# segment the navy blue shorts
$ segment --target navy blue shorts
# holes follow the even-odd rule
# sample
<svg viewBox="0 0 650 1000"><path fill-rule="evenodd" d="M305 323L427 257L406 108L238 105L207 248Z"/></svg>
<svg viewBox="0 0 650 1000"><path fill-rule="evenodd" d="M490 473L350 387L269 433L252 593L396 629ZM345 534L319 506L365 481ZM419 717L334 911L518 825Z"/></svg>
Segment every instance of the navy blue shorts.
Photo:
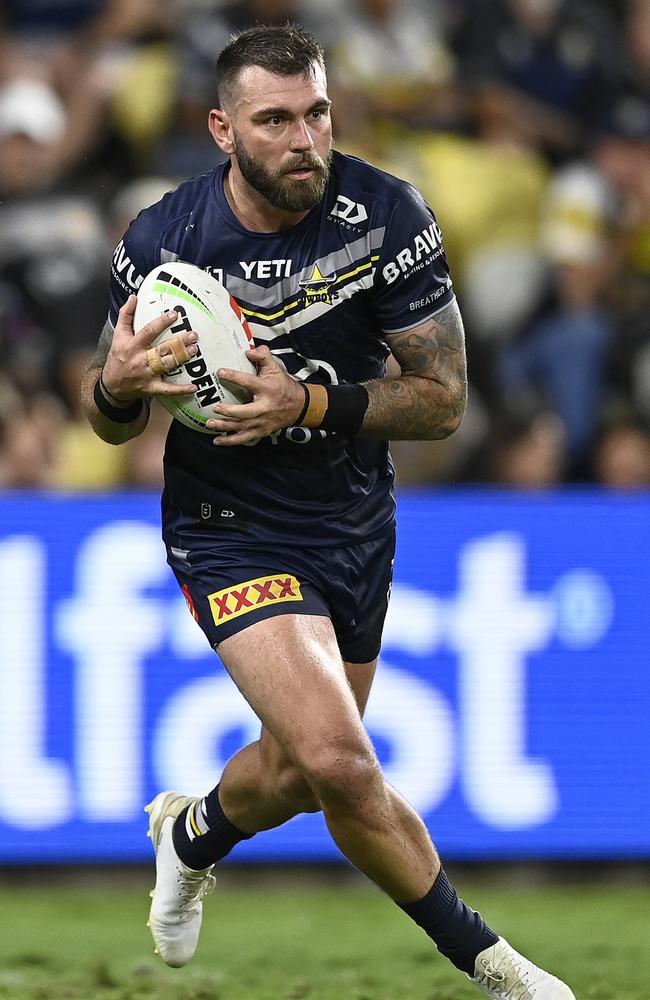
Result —
<svg viewBox="0 0 650 1000"><path fill-rule="evenodd" d="M327 616L331 619L343 659L349 662L366 663L378 656L390 591L395 545L395 528L373 540L343 547L312 547L260 546L212 531L184 529L169 534L166 540L168 561L184 593L189 609L213 646L254 623L281 614L306 614Z"/></svg>

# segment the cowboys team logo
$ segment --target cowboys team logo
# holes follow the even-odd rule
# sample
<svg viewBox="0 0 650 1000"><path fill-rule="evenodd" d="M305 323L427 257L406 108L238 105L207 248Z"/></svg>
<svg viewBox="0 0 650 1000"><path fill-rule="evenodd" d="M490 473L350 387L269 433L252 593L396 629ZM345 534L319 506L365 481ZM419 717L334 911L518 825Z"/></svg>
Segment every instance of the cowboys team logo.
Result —
<svg viewBox="0 0 650 1000"><path fill-rule="evenodd" d="M338 298L338 292L331 291L331 287L335 282L337 278L336 274L328 276L324 276L319 269L318 264L314 264L313 270L311 276L307 279L303 279L299 281L299 285L303 289L305 296L303 309L314 303L321 302L331 306L332 300Z"/></svg>

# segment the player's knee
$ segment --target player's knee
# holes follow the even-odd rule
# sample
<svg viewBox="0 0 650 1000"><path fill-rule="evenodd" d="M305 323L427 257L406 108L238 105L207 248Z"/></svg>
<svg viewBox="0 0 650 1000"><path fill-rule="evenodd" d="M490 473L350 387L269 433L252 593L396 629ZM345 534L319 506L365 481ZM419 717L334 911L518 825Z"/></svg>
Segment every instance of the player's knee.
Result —
<svg viewBox="0 0 650 1000"><path fill-rule="evenodd" d="M319 750L314 759L305 766L305 776L323 808L339 804L353 810L357 804L365 800L383 780L377 759L370 745L366 746L342 743L334 743Z"/></svg>
<svg viewBox="0 0 650 1000"><path fill-rule="evenodd" d="M319 812L321 807L310 785L302 773L293 764L286 764L279 769L274 776L275 787L277 794L295 808L296 813Z"/></svg>

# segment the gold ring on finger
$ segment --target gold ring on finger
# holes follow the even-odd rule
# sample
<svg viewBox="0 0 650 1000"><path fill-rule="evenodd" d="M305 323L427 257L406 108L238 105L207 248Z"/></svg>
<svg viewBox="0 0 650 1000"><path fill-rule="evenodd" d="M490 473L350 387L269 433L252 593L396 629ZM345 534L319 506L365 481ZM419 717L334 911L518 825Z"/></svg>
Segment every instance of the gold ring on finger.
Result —
<svg viewBox="0 0 650 1000"><path fill-rule="evenodd" d="M155 347L147 350L146 357L147 364L150 371L153 376L156 377L163 375L165 370L161 359Z"/></svg>

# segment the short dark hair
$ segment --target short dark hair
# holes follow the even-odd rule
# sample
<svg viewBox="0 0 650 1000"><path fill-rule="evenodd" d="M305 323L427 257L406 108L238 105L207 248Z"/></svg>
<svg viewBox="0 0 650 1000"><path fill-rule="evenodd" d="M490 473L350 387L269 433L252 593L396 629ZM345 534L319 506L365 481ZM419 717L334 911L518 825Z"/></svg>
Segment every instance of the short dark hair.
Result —
<svg viewBox="0 0 650 1000"><path fill-rule="evenodd" d="M310 34L298 25L288 23L281 26L256 25L234 36L221 52L217 61L217 104L221 109L230 98L238 75L246 67L254 65L276 74L286 76L303 74L306 78L313 73L314 63L325 69L324 52L319 42Z"/></svg>

